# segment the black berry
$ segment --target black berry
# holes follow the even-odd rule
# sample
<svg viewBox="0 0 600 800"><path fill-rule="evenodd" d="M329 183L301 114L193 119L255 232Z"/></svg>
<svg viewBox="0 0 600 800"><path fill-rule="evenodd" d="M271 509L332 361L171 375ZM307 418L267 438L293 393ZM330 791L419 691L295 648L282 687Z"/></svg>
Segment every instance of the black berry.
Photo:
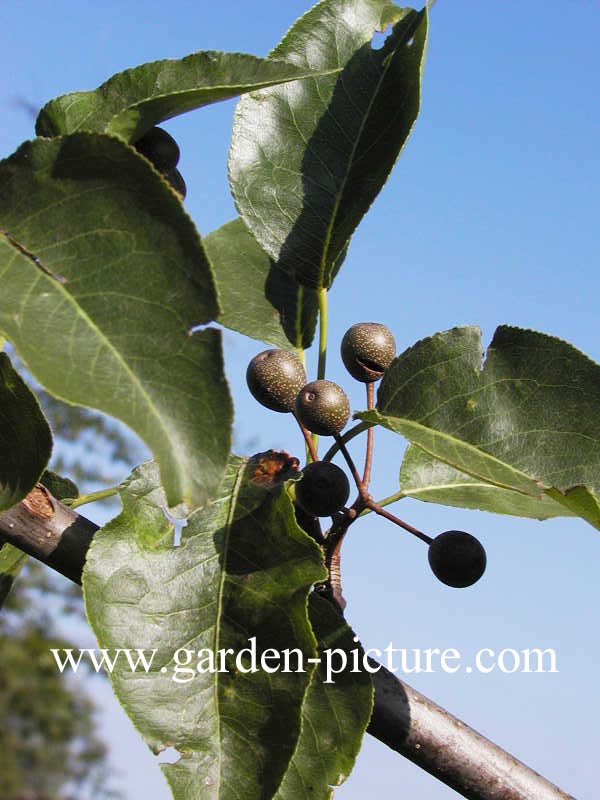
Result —
<svg viewBox="0 0 600 800"><path fill-rule="evenodd" d="M186 183L178 169L175 168L163 174L164 178L181 197L182 201L185 198L187 191Z"/></svg>
<svg viewBox="0 0 600 800"><path fill-rule="evenodd" d="M309 464L304 468L301 480L295 485L296 499L299 505L307 512L315 516L331 516L344 507L348 499L350 491L350 486L347 476L341 468L330 462L317 461Z"/></svg>
<svg viewBox="0 0 600 800"><path fill-rule="evenodd" d="M295 398L306 380L304 367L298 356L290 351L279 349L272 349L261 352L253 358L248 366L246 374L247 383L251 393L259 403L272 410L279 412L289 412L293 410Z"/></svg>
<svg viewBox="0 0 600 800"><path fill-rule="evenodd" d="M174 139L166 131L159 127L154 127L149 130L139 139L133 143L135 149L152 162L156 169L162 173L166 173L174 169L179 161L180 155L179 147Z"/></svg>
<svg viewBox="0 0 600 800"><path fill-rule="evenodd" d="M486 566L486 553L480 541L467 532L451 530L438 535L429 545L428 556L429 563L434 574L444 584L457 588L463 588L471 585L478 581L484 573Z"/></svg>
<svg viewBox="0 0 600 800"><path fill-rule="evenodd" d="M299 421L310 431L319 435L334 435L339 433L347 423L350 415L350 407L348 397L340 386L333 382L324 379L311 382L304 386L298 394L295 404L296 415Z"/></svg>
<svg viewBox="0 0 600 800"><path fill-rule="evenodd" d="M366 383L374 382L380 379L395 356L396 348L394 339L390 330L384 324L370 322L356 324L349 328L342 339L341 348L341 356L347 370L356 380Z"/></svg>

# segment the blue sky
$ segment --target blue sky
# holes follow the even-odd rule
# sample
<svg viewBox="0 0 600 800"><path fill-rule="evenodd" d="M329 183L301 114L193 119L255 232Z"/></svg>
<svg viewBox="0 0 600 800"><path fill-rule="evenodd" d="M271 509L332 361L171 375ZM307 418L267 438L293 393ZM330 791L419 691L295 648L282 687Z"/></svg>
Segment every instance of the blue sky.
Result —
<svg viewBox="0 0 600 800"><path fill-rule="evenodd" d="M362 397L343 374L336 346L347 327L358 320L381 320L394 331L400 351L422 337L459 324L480 324L487 344L497 324L508 323L559 335L600 361L598 329L599 253L600 114L597 99L600 4L587 0L488 3L438 0L432 12L421 116L394 173L354 237L348 258L331 293L331 377L348 386L354 410L363 407ZM351 531L344 551L344 582L349 620L365 644L372 647L454 647L470 655L481 648L553 647L557 654L559 674L440 674L408 676L410 683L576 796L591 796L596 787L596 718L600 710L596 668L600 655L597 632L599 533L581 521L563 520L540 523L403 501L400 514L431 534L450 528L470 530L485 543L489 567L480 584L460 592L440 585L428 571L424 545L379 520L369 519ZM4 0L0 36L0 152L7 155L34 132L28 110L63 92L95 87L113 73L142 62L211 48L265 54L309 4L295 0L144 3ZM235 213L226 182L226 160L233 103L224 103L166 124L182 147L181 169L189 188L186 206L203 234L230 219ZM440 800L457 795L368 737L352 777L336 796L345 800L394 794ZM301 442L289 419L256 406L244 386L245 366L261 344L227 333L228 374L236 400L236 433L240 444L257 438L256 449L271 447L301 452ZM120 712L110 705L102 725L115 744L112 761L122 774L128 799L169 797L160 773ZM381 497L395 491L402 450L400 439L378 431L374 492Z"/></svg>

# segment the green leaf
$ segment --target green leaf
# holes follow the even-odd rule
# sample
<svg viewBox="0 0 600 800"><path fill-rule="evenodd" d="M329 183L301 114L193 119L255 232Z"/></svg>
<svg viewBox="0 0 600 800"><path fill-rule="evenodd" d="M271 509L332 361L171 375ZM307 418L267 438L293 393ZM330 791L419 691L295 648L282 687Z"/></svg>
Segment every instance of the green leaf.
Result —
<svg viewBox="0 0 600 800"><path fill-rule="evenodd" d="M176 800L271 798L281 780L299 737L301 705L310 677L310 664L305 672L244 672L252 666L247 660L235 663L237 656L255 637L258 663L266 649L300 649L306 658L315 656L316 644L307 616L307 596L313 584L325 576L320 548L296 525L291 499L281 489L269 492L246 479L244 460L232 457L217 500L190 515L181 546L173 548L173 533L161 510L164 500L153 464L141 465L122 491L123 513L94 536L83 578L87 614L102 648L141 648L158 650L148 673L130 671L121 661L111 675L117 696L150 746L156 751L173 744L183 754L179 762L163 767ZM173 655L180 647L192 651L192 680L175 682ZM209 654L224 649L233 649L222 664L227 671L209 673ZM202 657L204 671L193 673ZM216 654L215 669L222 665ZM190 677L178 672L180 681Z"/></svg>
<svg viewBox="0 0 600 800"><path fill-rule="evenodd" d="M600 503L597 490L593 490L583 486L576 486L563 492L555 489L548 489L546 492L547 496L564 506L567 510L565 515L569 515L569 512L586 520L595 527L600 529Z"/></svg>
<svg viewBox="0 0 600 800"><path fill-rule="evenodd" d="M0 545L0 607L1 609L21 569L25 563L28 557L25 553L9 544Z"/></svg>
<svg viewBox="0 0 600 800"><path fill-rule="evenodd" d="M421 77L427 30L427 12L400 8L385 0L323 0L295 23L272 54L314 71L331 69L331 76L311 78L256 92L241 99L236 110L229 164L230 180L237 208L260 245L285 269L289 270L302 284L314 288L329 287L342 262L351 235L384 184L412 128L419 110ZM376 50L370 46L375 31L384 30L389 23L396 23L383 48Z"/></svg>
<svg viewBox="0 0 600 800"><path fill-rule="evenodd" d="M85 130L116 135L130 142L136 140L157 123L183 113L248 92L311 74L312 70L285 61L259 58L251 55L213 51L196 52L180 60L170 59L147 63L114 75L95 90L70 93L51 100L40 112L36 124L36 134L49 137L73 133Z"/></svg>
<svg viewBox="0 0 600 800"><path fill-rule="evenodd" d="M548 494L535 497L492 484L456 469L448 464L438 460L416 445L410 445L405 452L400 472L400 483L402 496L411 497L424 501L458 507L468 508L542 520L558 516L568 516L570 512L563 503L553 501Z"/></svg>
<svg viewBox="0 0 600 800"><path fill-rule="evenodd" d="M222 311L218 319L224 326L259 340L269 342L279 347L288 347L290 343L296 348L308 348L313 340L319 306L316 291L299 285L291 275L275 263L258 244L239 217L204 237L204 246L215 276Z"/></svg>
<svg viewBox="0 0 600 800"><path fill-rule="evenodd" d="M71 480L52 471L46 470L41 477L40 481L56 499L60 500L69 499L76 499L79 495L79 491L77 485Z"/></svg>
<svg viewBox="0 0 600 800"><path fill-rule="evenodd" d="M9 357L4 353L0 353L0 511L9 508L22 500L36 484L51 455L52 447L52 434L35 396L12 366Z"/></svg>
<svg viewBox="0 0 600 800"><path fill-rule="evenodd" d="M331 787L341 785L351 772L372 712L373 688L370 674L363 669L364 652L356 640L353 632L329 602L314 593L310 597L309 609L311 622L318 640L320 663L312 676L302 710L302 728L295 754L274 800L327 800L334 795ZM336 674L328 674L328 657L330 661L331 672L342 669L344 656L348 667ZM354 671L355 655L358 659L358 671Z"/></svg>
<svg viewBox="0 0 600 800"><path fill-rule="evenodd" d="M480 329L473 327L456 328L420 341L392 362L379 388L376 411L357 414L360 419L385 426L400 433L431 456L487 484L518 493L528 498L515 507L533 517L533 501L540 500L540 518L555 513L557 503L600 528L600 390L600 367L568 343L540 333L503 326L496 331L483 365ZM479 506L506 513L509 494L488 492L478 495ZM417 488L419 479L413 472L411 489ZM478 490L469 490L469 506ZM432 480L427 468L423 473L425 482Z"/></svg>
<svg viewBox="0 0 600 800"><path fill-rule="evenodd" d="M184 499L193 505L202 503L219 485L229 453L231 405L223 371L220 333L210 329L190 335L193 328L215 319L219 310L213 279L197 231L176 196L146 160L117 138L86 133L26 143L0 167L0 328L11 340L30 372L52 394L71 403L93 407L119 418L137 432L158 458L170 506Z"/></svg>

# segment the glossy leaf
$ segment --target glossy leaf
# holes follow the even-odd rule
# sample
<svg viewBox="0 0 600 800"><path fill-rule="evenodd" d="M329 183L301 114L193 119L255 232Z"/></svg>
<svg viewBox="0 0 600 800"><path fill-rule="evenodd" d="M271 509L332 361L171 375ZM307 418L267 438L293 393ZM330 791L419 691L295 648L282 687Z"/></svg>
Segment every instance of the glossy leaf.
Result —
<svg viewBox="0 0 600 800"><path fill-rule="evenodd" d="M192 327L210 322L220 312L212 276L197 232L177 198L147 161L118 139L102 135L76 134L26 143L0 166L0 329L12 342L32 375L52 394L69 402L96 408L119 418L136 431L158 458L170 506L184 499L193 505L203 502L219 484L229 452L231 405L223 372L220 333L211 329L191 334Z"/></svg>
<svg viewBox="0 0 600 800"><path fill-rule="evenodd" d="M316 654L316 643L306 614L307 596L313 584L325 576L320 548L296 525L291 501L284 491L267 491L246 479L245 460L232 458L217 500L189 516L181 546L173 548L173 533L161 510L164 500L153 463L138 468L122 491L123 514L95 535L83 579L87 613L102 648L143 648L157 651L150 671L132 673L123 661L111 675L117 696L141 733L155 752L172 744L184 754L176 764L162 766L177 800L270 798L275 791L293 754L299 734L301 705L310 677L311 665L306 672L265 671L245 672L252 667L247 659L236 665L237 654L256 640L258 664L267 647L279 650L299 648L308 658ZM194 652L191 661L193 680L182 682L174 680L174 654L180 647ZM209 651L216 654L215 669L223 665L226 671L210 673ZM218 650L233 649L221 662ZM193 670L203 657L203 673ZM180 671L176 677L185 680L190 675Z"/></svg>
<svg viewBox="0 0 600 800"><path fill-rule="evenodd" d="M301 285L287 272L279 267L261 248L239 217L204 237L204 246L213 270L222 310L217 320L225 326L254 338L285 348L290 344L299 348L308 348L312 342L316 325L318 303L315 291Z"/></svg>
<svg viewBox="0 0 600 800"><path fill-rule="evenodd" d="M540 518L556 510L547 498L600 528L598 499L600 492L600 367L567 343L540 333L504 326L497 329L482 366L481 332L475 327L456 328L423 340L393 360L379 388L376 411L358 414L361 419L384 425L402 434L433 457L485 483L527 496L525 507L533 517L533 501L540 499ZM483 507L506 513L507 495L487 492ZM473 504L473 494L470 489L469 507ZM413 473L412 491L417 487ZM425 470L425 481L431 480Z"/></svg>
<svg viewBox="0 0 600 800"><path fill-rule="evenodd" d="M438 460L416 445L410 445L405 452L400 472L400 484L403 496L410 497L429 502L465 508L469 508L522 517L529 517L542 520L558 516L569 516L571 512L563 503L553 501L549 495L533 496L525 494L492 484L456 469L448 464Z"/></svg>
<svg viewBox="0 0 600 800"><path fill-rule="evenodd" d="M323 0L296 22L272 54L306 69L333 71L328 77L311 78L256 92L241 98L236 111L229 164L230 180L238 211L260 244L284 269L291 271L302 284L314 288L329 287L344 258L349 239L386 180L412 128L419 109L421 76L427 29L427 12L400 8L385 0ZM373 34L394 22L393 30L381 49L371 48Z"/></svg>
<svg viewBox="0 0 600 800"><path fill-rule="evenodd" d="M157 123L188 111L254 90L306 75L308 70L291 63L244 54L213 51L196 52L182 59L168 59L143 64L116 74L95 90L70 93L51 100L39 113L36 125L37 135L49 137L79 132L83 130L117 135L129 142L136 140Z"/></svg>
<svg viewBox="0 0 600 800"><path fill-rule="evenodd" d="M333 787L341 785L351 772L371 715L373 698L373 688L370 674L363 669L364 652L355 639L353 632L329 602L314 593L310 596L309 609L311 622L318 640L320 663L312 676L302 710L302 730L295 753L275 800L327 800L333 796ZM345 656L347 668L334 674L333 670L341 670ZM332 674L327 673L329 657ZM353 672L357 662L358 670Z"/></svg>
<svg viewBox="0 0 600 800"><path fill-rule="evenodd" d="M0 352L0 511L9 508L22 500L36 484L50 457L52 449L52 437L49 426L34 395L24 381L14 369L7 354Z"/></svg>

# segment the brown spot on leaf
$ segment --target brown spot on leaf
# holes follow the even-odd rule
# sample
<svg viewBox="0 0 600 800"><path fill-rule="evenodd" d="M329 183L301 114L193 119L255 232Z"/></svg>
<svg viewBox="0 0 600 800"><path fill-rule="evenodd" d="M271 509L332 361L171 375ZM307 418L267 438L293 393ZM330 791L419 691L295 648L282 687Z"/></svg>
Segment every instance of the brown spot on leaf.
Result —
<svg viewBox="0 0 600 800"><path fill-rule="evenodd" d="M300 473L299 460L285 451L270 450L256 454L250 458L247 469L250 480L259 485L269 488L279 484L292 477L297 477Z"/></svg>

